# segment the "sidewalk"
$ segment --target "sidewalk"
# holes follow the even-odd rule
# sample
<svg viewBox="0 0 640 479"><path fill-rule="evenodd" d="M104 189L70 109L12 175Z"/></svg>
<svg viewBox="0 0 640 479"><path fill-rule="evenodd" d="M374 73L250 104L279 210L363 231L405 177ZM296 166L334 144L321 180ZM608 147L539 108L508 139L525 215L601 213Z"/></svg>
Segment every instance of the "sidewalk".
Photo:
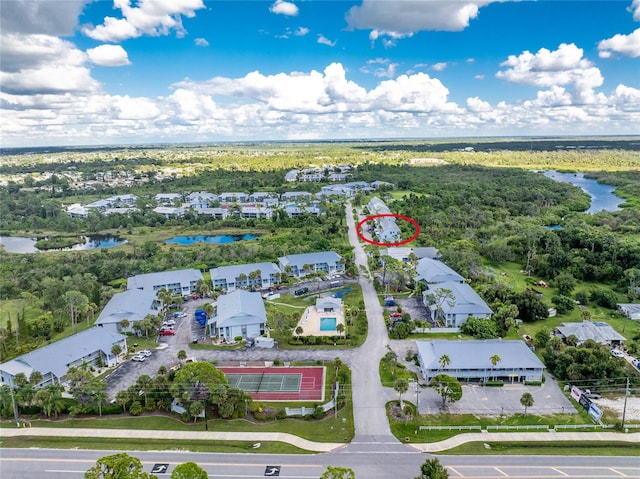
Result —
<svg viewBox="0 0 640 479"><path fill-rule="evenodd" d="M288 433L263 433L196 431L138 430L108 429L43 428L0 428L0 438L29 436L46 437L50 436L84 438L101 438L199 440L221 441L284 442L308 451L319 452L329 452L349 444L341 443L321 443L307 440ZM460 434L445 440L433 443L406 443L407 447L425 453L435 453L447 450L468 442L484 442L569 441L578 443L589 441L616 441L640 444L640 433L592 432L536 432L490 433L484 432Z"/></svg>

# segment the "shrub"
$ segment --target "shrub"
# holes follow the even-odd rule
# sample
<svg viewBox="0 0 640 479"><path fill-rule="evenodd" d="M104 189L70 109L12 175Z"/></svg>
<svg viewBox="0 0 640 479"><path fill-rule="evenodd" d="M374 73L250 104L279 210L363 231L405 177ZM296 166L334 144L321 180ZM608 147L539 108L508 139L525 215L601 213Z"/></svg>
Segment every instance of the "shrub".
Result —
<svg viewBox="0 0 640 479"><path fill-rule="evenodd" d="M129 408L129 413L134 416L136 416L140 415L143 411L143 409L142 404L138 401L134 401Z"/></svg>
<svg viewBox="0 0 640 479"><path fill-rule="evenodd" d="M484 384L485 386L490 387L502 387L504 386L504 382L502 381L486 381Z"/></svg>
<svg viewBox="0 0 640 479"><path fill-rule="evenodd" d="M526 381L523 383L527 386L541 386L543 382L541 381Z"/></svg>

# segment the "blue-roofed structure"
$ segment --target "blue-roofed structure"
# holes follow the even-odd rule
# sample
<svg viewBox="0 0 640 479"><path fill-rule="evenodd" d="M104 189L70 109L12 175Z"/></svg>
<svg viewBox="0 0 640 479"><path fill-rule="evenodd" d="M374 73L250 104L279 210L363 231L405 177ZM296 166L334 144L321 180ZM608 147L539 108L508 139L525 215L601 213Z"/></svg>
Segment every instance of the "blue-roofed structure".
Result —
<svg viewBox="0 0 640 479"><path fill-rule="evenodd" d="M128 332L132 331L133 324L142 321L148 315L157 315L161 304L156 295L156 291L145 289L132 289L114 295L105 306L94 324L114 332ZM124 328L120 325L121 321L126 319L129 323L129 327Z"/></svg>
<svg viewBox="0 0 640 479"><path fill-rule="evenodd" d="M218 297L216 308L213 315L207 322L210 326L211 336L217 336L227 341L231 341L240 336L244 339L257 337L264 334L267 320L266 312L263 300L260 293L241 290L237 290Z"/></svg>
<svg viewBox="0 0 640 479"><path fill-rule="evenodd" d="M232 291L238 288L242 288L246 287L259 289L271 287L280 283L280 277L281 269L274 263L265 262L257 263L223 266L216 268L210 270L212 285L214 289L220 288L224 291ZM259 276L256 275L259 270Z"/></svg>
<svg viewBox="0 0 640 479"><path fill-rule="evenodd" d="M396 223L395 217L391 216L385 216L374 219L375 233L379 242L384 243L395 243L400 241L401 230ZM391 214L391 211L383 201L377 197L373 197L367 205L368 210L371 215Z"/></svg>
<svg viewBox="0 0 640 479"><path fill-rule="evenodd" d="M70 367L79 367L84 363L94 366L100 361L106 366L113 366L116 362L116 356L110 351L115 344L120 345L123 353L127 351L126 336L98 327L94 327L42 347L4 363L0 365L0 373L3 384L13 385L13 379L17 373L24 373L27 378L35 371L39 371L43 376L43 380L38 386L42 387L48 384L64 382L64 377Z"/></svg>
<svg viewBox="0 0 640 479"><path fill-rule="evenodd" d="M477 293L473 289L469 284L449 281L430 285L423 293L423 304L430 310L432 321L441 323L446 327L459 327L471 317L486 318L490 318L493 312ZM442 301L437 301L440 290L447 290L451 292L451 297Z"/></svg>
<svg viewBox="0 0 640 479"><path fill-rule="evenodd" d="M136 275L128 278L127 289L144 289L153 291L157 291L164 288L173 294L188 294L196 291L198 281L203 279L202 273L197 269L185 269L183 270L178 270L159 272Z"/></svg>
<svg viewBox="0 0 640 479"><path fill-rule="evenodd" d="M333 251L318 252L297 254L288 255L279 258L279 263L280 269L290 275L298 278L303 277L310 273L321 272L328 274L338 273L344 271L344 266L341 260L341 256Z"/></svg>
<svg viewBox="0 0 640 479"><path fill-rule="evenodd" d="M463 381L473 381L502 380L509 383L515 383L527 381L541 381L545 367L524 341L517 340L422 340L416 341L417 351L419 362L424 378L428 382L437 374L443 373ZM494 367L490 358L497 354L500 359ZM449 364L443 364L441 358L445 355L449 357Z"/></svg>
<svg viewBox="0 0 640 479"><path fill-rule="evenodd" d="M451 282L456 282L460 283L464 282L464 278L454 270L439 260L424 257L418 261L416 268L416 277L413 278L416 283L422 281L428 284L432 283Z"/></svg>

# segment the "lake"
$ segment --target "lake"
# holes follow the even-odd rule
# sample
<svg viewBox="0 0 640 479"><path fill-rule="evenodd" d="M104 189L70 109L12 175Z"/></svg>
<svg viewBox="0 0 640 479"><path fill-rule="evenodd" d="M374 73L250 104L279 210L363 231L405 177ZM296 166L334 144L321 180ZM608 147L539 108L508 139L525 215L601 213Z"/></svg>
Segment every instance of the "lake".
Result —
<svg viewBox="0 0 640 479"><path fill-rule="evenodd" d="M247 234L243 235L206 235L184 236L178 236L165 240L165 243L169 244L188 245L192 245L197 243L216 244L225 244L240 241L253 240L259 237L258 235Z"/></svg>
<svg viewBox="0 0 640 479"><path fill-rule="evenodd" d="M68 248L45 250L40 250L35 247L36 238L20 237L0 237L0 245L4 245L4 250L11 253L25 254L52 251L70 251L87 250L112 247L121 245L126 243L126 241L116 236L104 235L89 235L84 237L84 243L80 243Z"/></svg>
<svg viewBox="0 0 640 479"><path fill-rule="evenodd" d="M583 173L562 173L552 170L543 172L545 176L556 181L569 183L582 189L583 191L591 196L591 202L590 207L585 213L596 213L600 211L607 211L611 212L621 210L620 206L624 201L623 199L614 194L615 187L607 184L599 183L593 179L585 178Z"/></svg>

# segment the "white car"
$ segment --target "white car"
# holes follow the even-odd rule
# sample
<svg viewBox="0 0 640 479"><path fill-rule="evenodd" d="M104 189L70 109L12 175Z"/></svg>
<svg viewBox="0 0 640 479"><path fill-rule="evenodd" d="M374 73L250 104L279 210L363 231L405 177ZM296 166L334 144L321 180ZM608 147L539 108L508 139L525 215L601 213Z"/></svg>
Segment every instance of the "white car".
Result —
<svg viewBox="0 0 640 479"><path fill-rule="evenodd" d="M162 324L170 325L172 326L176 324L176 321L172 319L171 319L164 321L164 323Z"/></svg>
<svg viewBox="0 0 640 479"><path fill-rule="evenodd" d="M139 354L137 354L132 357L132 361L141 362L145 361L146 360L146 356Z"/></svg>
<svg viewBox="0 0 640 479"><path fill-rule="evenodd" d="M621 351L616 349L612 349L611 352L611 354L615 357L619 358L623 358L624 357L624 353Z"/></svg>
<svg viewBox="0 0 640 479"><path fill-rule="evenodd" d="M136 355L141 355L146 357L150 357L152 354L153 353L149 350L142 350Z"/></svg>

